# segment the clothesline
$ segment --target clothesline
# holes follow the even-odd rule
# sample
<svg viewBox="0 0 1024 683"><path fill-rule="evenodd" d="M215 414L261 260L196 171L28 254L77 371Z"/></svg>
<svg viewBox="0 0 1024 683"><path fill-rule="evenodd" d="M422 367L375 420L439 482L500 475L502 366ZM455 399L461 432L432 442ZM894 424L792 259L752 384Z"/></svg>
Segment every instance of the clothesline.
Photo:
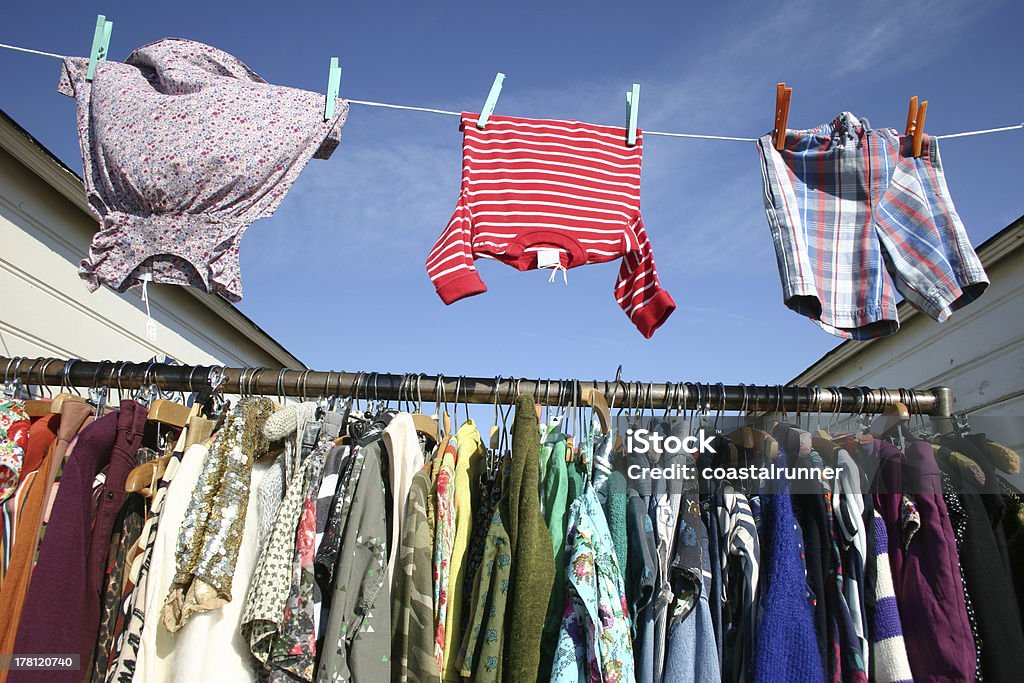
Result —
<svg viewBox="0 0 1024 683"><path fill-rule="evenodd" d="M359 100L346 98L350 104L430 113L453 116L461 116L461 112L432 108ZM643 130L644 135L696 139L749 142L756 142L758 137L747 137L667 132ZM935 140L948 139L1019 130L1024 130L1024 123L995 128L932 136ZM66 59L63 55L0 43L0 48L59 59Z"/></svg>

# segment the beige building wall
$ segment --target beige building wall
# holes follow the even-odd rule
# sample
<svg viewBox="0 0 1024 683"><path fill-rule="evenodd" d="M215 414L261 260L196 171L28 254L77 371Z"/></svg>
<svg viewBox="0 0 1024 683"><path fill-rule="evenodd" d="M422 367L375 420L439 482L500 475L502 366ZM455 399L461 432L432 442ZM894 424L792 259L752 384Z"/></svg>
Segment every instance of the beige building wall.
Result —
<svg viewBox="0 0 1024 683"><path fill-rule="evenodd" d="M81 180L7 116L0 112L0 294L0 356L45 356L99 360L145 361L154 356L169 356L182 363L304 368L302 363L229 303L219 297L182 287L159 285L148 287L151 313L156 325L156 341L147 340L145 307L139 287L120 295L104 287L91 294L76 272L98 225L88 209Z"/></svg>

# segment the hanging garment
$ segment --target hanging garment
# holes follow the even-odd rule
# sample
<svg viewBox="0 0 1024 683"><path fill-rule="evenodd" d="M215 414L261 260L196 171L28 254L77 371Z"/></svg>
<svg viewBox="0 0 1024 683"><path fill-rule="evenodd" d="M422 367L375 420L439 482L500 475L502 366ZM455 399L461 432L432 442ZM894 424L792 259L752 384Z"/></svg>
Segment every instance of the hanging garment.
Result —
<svg viewBox="0 0 1024 683"><path fill-rule="evenodd" d="M464 134L462 190L455 212L427 258L427 272L445 304L487 291L473 264L476 258L494 258L523 271L547 267L565 269L623 259L614 292L618 303L644 336L649 338L676 308L671 296L660 286L650 242L640 215L640 174L643 134L638 130L635 146L627 146L623 129L578 122L491 116L484 131L477 128L478 115L464 113L460 124Z"/></svg>
<svg viewBox="0 0 1024 683"><path fill-rule="evenodd" d="M102 682L112 661L117 659L114 649L118 619L121 613L123 584L129 569L128 556L140 536L146 514L146 499L138 493L129 493L115 523L110 545L110 552L101 594L101 612L98 637L93 660L92 679ZM137 451L133 467L155 460L161 453L144 446Z"/></svg>
<svg viewBox="0 0 1024 683"><path fill-rule="evenodd" d="M502 668L507 679L519 683L533 683L539 679L541 640L556 569L551 548L551 540L539 505L539 425L532 394L521 394L516 400L512 436L512 456L508 487L509 509L508 525L509 545L512 562L510 571L505 624L507 635Z"/></svg>
<svg viewBox="0 0 1024 683"><path fill-rule="evenodd" d="M29 506L31 498L30 493L40 469L46 460L51 445L56 439L61 415L50 413L33 422L28 431L28 442L25 451L20 480L13 495L0 506L0 563L0 587L2 587L12 560L14 547L18 537L18 530L21 518Z"/></svg>
<svg viewBox="0 0 1024 683"><path fill-rule="evenodd" d="M542 639L542 658L541 671L550 670L565 607L566 574L562 569L566 564L566 548L567 504L569 477L566 459L566 434L562 433L557 420L541 427L541 455L540 460L541 502L548 530L551 537L556 571Z"/></svg>
<svg viewBox="0 0 1024 683"><path fill-rule="evenodd" d="M583 683L589 681L614 681L632 683L636 680L633 665L634 660L625 592L608 525L596 493L590 481L590 464L592 460L592 435L587 435L580 453L587 468L587 483L582 495L572 503L567 515L566 547L566 566L558 570L566 572L566 609L560 630L550 680L554 683Z"/></svg>
<svg viewBox="0 0 1024 683"><path fill-rule="evenodd" d="M409 413L399 413L393 417L383 431L383 437L389 471L391 510L388 520L390 531L389 554L387 575L389 584L393 583L404 519L406 501L413 476L423 466L424 454L419 442L412 417ZM472 486L476 486L477 482L473 481Z"/></svg>
<svg viewBox="0 0 1024 683"><path fill-rule="evenodd" d="M925 135L920 158L910 154L911 138L891 129L871 129L867 121L845 111L828 124L808 130L786 130L784 150L776 151L770 133L757 141L762 165L765 207L777 257L786 306L818 323L826 332L845 338L866 339L893 334L899 326L893 287L913 306L940 322L982 294L989 282L948 193L936 139Z"/></svg>
<svg viewBox="0 0 1024 683"><path fill-rule="evenodd" d="M351 452L349 446L336 446L331 449L327 456L315 504L316 508L316 520L315 549L319 550L329 522L332 504L342 484L342 473L346 466ZM324 588L316 575L316 555L313 559L313 606L316 647L317 653L322 650L323 634L328 614L324 607Z"/></svg>
<svg viewBox="0 0 1024 683"><path fill-rule="evenodd" d="M876 580L873 593L874 607L871 634L871 651L870 664L871 679L877 683L908 683L914 680L910 669L897 600L895 594L889 558L889 539L885 520L879 512L873 511L873 523L875 534L875 544L871 551L871 563L876 567Z"/></svg>
<svg viewBox="0 0 1024 683"><path fill-rule="evenodd" d="M507 497L503 496L492 515L485 541L484 552L472 593L475 598L470 613L467 631L463 641L461 675L472 681L482 681L498 683L504 680L502 654L507 635L505 625L512 558L510 550L510 543L504 519L509 513Z"/></svg>
<svg viewBox="0 0 1024 683"><path fill-rule="evenodd" d="M757 642L754 652L754 680L760 683L773 683L777 681L820 681L825 679L813 621L813 610L807 596L807 581L800 528L795 518L787 480L782 478L777 481L777 490L760 495L761 513L762 588L760 606L761 614L757 627ZM780 453L780 460L784 462L785 454Z"/></svg>
<svg viewBox="0 0 1024 683"><path fill-rule="evenodd" d="M245 523L244 511L248 508L252 467L255 459L267 452L268 444L261 429L274 408L272 402L265 398L243 398L229 416L212 447L189 505L176 553L177 571L163 610L163 621L168 631L175 632L195 613L216 609L232 600L232 579Z"/></svg>
<svg viewBox="0 0 1024 683"><path fill-rule="evenodd" d="M248 642L253 656L264 666L269 668L269 661L284 618L285 609L292 586L293 567L296 533L311 479L318 474L316 470L317 465L322 466L322 461L309 456L293 473L287 484L285 496L278 510L271 533L261 551L249 592L246 597L241 628L242 633Z"/></svg>
<svg viewBox="0 0 1024 683"><path fill-rule="evenodd" d="M753 650L755 643L757 603L760 561L760 546L752 512L746 496L738 492L729 484L722 491L722 506L718 509L719 527L722 537L720 558L723 580L719 597L723 606L723 674L727 680L746 680L753 669Z"/></svg>
<svg viewBox="0 0 1024 683"><path fill-rule="evenodd" d="M152 556L157 538L158 523L167 495L168 486L175 476L181 463L183 452L176 449L168 460L165 470L156 485L139 538L126 557L126 577L122 588L121 609L115 631L115 641L110 663L104 679L107 683L115 683L131 678L136 667L139 648L146 616L145 605ZM185 442L179 441L179 447Z"/></svg>
<svg viewBox="0 0 1024 683"><path fill-rule="evenodd" d="M323 94L268 84L239 60L218 49L194 41L167 38L134 50L123 63L100 61L92 81L86 80L88 59L65 58L59 91L76 99L78 132L89 204L102 224L79 271L91 291L104 284L119 292L147 281L192 286L236 302L243 296L237 255L243 233L254 220L272 215L311 157L327 159L336 147L349 105L342 100L330 121L323 121Z"/></svg>
<svg viewBox="0 0 1024 683"><path fill-rule="evenodd" d="M692 491L684 493L683 507L679 519L679 535L672 567L672 582L675 595L668 626L668 639L663 680L667 683L709 683L722 680L709 604L711 570L707 532L700 518L695 486ZM751 677L737 679L745 682Z"/></svg>
<svg viewBox="0 0 1024 683"><path fill-rule="evenodd" d="M454 531L447 593L448 601L444 636L445 640L443 680L458 682L460 678L461 663L458 656L462 648L463 606L465 602L465 590L468 583L467 572L468 553L473 524L473 516L479 504L479 491L476 486L484 467L484 449L480 435L472 419L468 419L456 433L453 442L457 442L458 450L452 483L453 495Z"/></svg>
<svg viewBox="0 0 1024 683"><path fill-rule="evenodd" d="M387 681L391 674L390 606L391 602L390 587L386 580L387 552L387 506L380 432L375 432L359 442L359 449L353 457L362 460L358 477L352 489L346 489L347 513L344 520L342 541L333 574L334 583L324 647L316 673L317 683L380 682Z"/></svg>
<svg viewBox="0 0 1024 683"><path fill-rule="evenodd" d="M119 411L100 418L89 428L96 435L87 443L80 441L65 466L54 514L41 548L19 627L14 653L79 653L82 664L90 662L96 643L100 614L100 595L114 523L126 495L125 482L141 444L148 410L134 401L123 400ZM95 477L105 465L107 474L94 509L92 485ZM52 681L78 680L78 671L50 672ZM7 681L33 680L32 672L10 671ZM63 606L58 611L52 608L56 603Z"/></svg>
<svg viewBox="0 0 1024 683"><path fill-rule="evenodd" d="M316 533L316 497L326 456L331 444L326 441L308 457L311 462L305 482L307 487L294 535L290 581L290 588L279 628L273 642L268 660L270 682L312 681L315 673L316 648L313 601L315 541Z"/></svg>
<svg viewBox="0 0 1024 683"><path fill-rule="evenodd" d="M915 680L973 681L976 673L974 641L968 621L956 543L946 506L941 493L941 477L931 444L917 440L908 444L904 454L889 443L875 440L873 446L879 460L879 490L886 492L874 494L875 506L885 521L889 538L889 556L911 670Z"/></svg>
<svg viewBox="0 0 1024 683"><path fill-rule="evenodd" d="M450 640L445 636L449 625L448 618L450 579L451 567L455 537L455 492L454 481L456 460L458 449L457 437L449 438L436 458L440 460L434 491L434 501L436 516L434 531L433 572L434 586L433 585L435 637L434 649L437 668L443 675L446 668L446 659L450 656L445 647Z"/></svg>
<svg viewBox="0 0 1024 683"><path fill-rule="evenodd" d="M143 589L137 589L141 594L134 599L142 617L134 666L130 666L130 660L123 663L140 681L167 681L174 677L168 658L173 650L175 638L164 626L161 617L165 600L173 585L173 580L177 570L175 553L191 499L210 451L205 445L195 444L186 450L172 479L167 486L166 496L158 513L159 523L153 540ZM133 625L129 625L129 635L133 632Z"/></svg>
<svg viewBox="0 0 1024 683"><path fill-rule="evenodd" d="M432 565L435 519L430 472L431 464L428 463L413 475L406 503L401 544L396 552L398 556L392 600L392 655L391 680L395 683L415 683L441 680L434 653L434 614L432 573L425 570ZM466 648L466 667L472 667L474 650ZM470 637L475 632L472 628L467 633Z"/></svg>
<svg viewBox="0 0 1024 683"><path fill-rule="evenodd" d="M65 455L71 441L93 412L91 406L81 401L65 401L62 408L57 437L40 464L38 475L34 480L18 516L17 540L11 552L11 559L3 586L0 590L0 652L12 652L30 584L41 529L47 508L48 499L56 482L60 477ZM5 679L5 671L0 670L0 683Z"/></svg>
<svg viewBox="0 0 1024 683"><path fill-rule="evenodd" d="M30 419L21 401L2 401L0 405L0 504L12 495L17 487L22 470L25 452L28 444L28 434L30 426Z"/></svg>
<svg viewBox="0 0 1024 683"><path fill-rule="evenodd" d="M250 495L239 514L244 515L244 524L233 569L232 586L233 598L218 609L196 613L173 636L173 647L167 655L164 671L170 674L164 681L176 683L189 683L195 681L212 681L216 683L250 683L259 680L246 641L239 630L244 604L242 597L248 591L259 555L257 543L258 530L257 499ZM249 488L258 487L271 463L257 460L250 472Z"/></svg>
<svg viewBox="0 0 1024 683"><path fill-rule="evenodd" d="M1016 606L1016 597L1012 583L1002 523L1004 512L995 471L985 454L972 440L944 436L940 456L954 450L974 460L984 471L984 485L948 466L948 458L939 458L944 470L944 498L949 509L965 587L969 592L972 608L969 614L976 623L980 665L985 681L1011 680L1024 671L1024 636ZM960 514L954 514L954 505Z"/></svg>
<svg viewBox="0 0 1024 683"><path fill-rule="evenodd" d="M867 502L859 468L856 462L844 448L836 452L836 477L832 482L834 518L834 526L838 536L843 582L842 590L858 644L857 652L864 671L870 672L870 652L864 603L865 568L868 556L868 537L864 519Z"/></svg>

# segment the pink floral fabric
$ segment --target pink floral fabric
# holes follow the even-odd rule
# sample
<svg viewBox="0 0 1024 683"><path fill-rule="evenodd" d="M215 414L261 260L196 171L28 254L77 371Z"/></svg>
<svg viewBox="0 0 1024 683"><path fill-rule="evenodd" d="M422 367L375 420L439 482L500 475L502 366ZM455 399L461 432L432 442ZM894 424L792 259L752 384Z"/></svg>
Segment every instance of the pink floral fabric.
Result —
<svg viewBox="0 0 1024 683"><path fill-rule="evenodd" d="M433 571L434 587L435 647L435 658L439 671L444 671L445 649L445 625L447 616L448 590L451 560L454 544L455 528L454 489L453 482L457 449L457 441L451 438L443 454L435 485L435 508L436 512Z"/></svg>
<svg viewBox="0 0 1024 683"><path fill-rule="evenodd" d="M152 282L184 285L219 294L233 303L243 296L237 253L243 233L252 222L273 213L311 157L327 159L339 143L349 104L340 100L331 120L323 121L324 94L269 84L236 58L216 48L193 41L167 38L135 50L123 63L100 61L92 83L86 80L87 59L66 57L58 90L76 99L78 131L89 203L101 224L79 271L91 291L104 284L121 293L151 277Z"/></svg>
<svg viewBox="0 0 1024 683"><path fill-rule="evenodd" d="M0 404L0 503L12 495L17 488L24 459L24 454L28 444L28 433L30 425L30 419L20 401L5 401Z"/></svg>

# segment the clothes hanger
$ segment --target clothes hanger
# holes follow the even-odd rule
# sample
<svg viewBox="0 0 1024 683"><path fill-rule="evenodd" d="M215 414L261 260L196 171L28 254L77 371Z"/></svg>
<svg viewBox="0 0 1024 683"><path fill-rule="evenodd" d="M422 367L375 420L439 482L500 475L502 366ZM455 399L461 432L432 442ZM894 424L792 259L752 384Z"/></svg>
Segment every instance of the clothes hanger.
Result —
<svg viewBox="0 0 1024 683"><path fill-rule="evenodd" d="M50 408L51 413L61 414L63 405L66 400L84 402L85 400L75 387L71 386L69 379L70 377L70 371L76 360L70 359L65 362L62 372L61 385L60 389L68 391L61 391L53 398Z"/></svg>
<svg viewBox="0 0 1024 683"><path fill-rule="evenodd" d="M728 435L728 439L739 447L748 451L754 448L754 436L753 431L748 425L744 425L735 430ZM744 422L749 416L748 390L745 384L740 384L742 395L740 414L745 414Z"/></svg>
<svg viewBox="0 0 1024 683"><path fill-rule="evenodd" d="M896 401L885 407L883 411L872 421L869 430L870 434L875 438L881 439L897 434L900 427L907 424L910 419L910 415L907 405L901 401ZM884 387L879 390L885 392Z"/></svg>
<svg viewBox="0 0 1024 683"><path fill-rule="evenodd" d="M828 433L821 429L820 421L822 408L822 395L820 386L813 387L813 399L817 404L816 428L811 433L812 448L829 464L833 465L836 463L839 447L831 438Z"/></svg>
<svg viewBox="0 0 1024 683"><path fill-rule="evenodd" d="M421 389L422 375L418 373L413 381L410 377L410 382L415 381L417 394L417 410L411 414L415 430L427 443L428 449L436 446L439 440L439 426L437 420L426 415L422 411L422 393Z"/></svg>

